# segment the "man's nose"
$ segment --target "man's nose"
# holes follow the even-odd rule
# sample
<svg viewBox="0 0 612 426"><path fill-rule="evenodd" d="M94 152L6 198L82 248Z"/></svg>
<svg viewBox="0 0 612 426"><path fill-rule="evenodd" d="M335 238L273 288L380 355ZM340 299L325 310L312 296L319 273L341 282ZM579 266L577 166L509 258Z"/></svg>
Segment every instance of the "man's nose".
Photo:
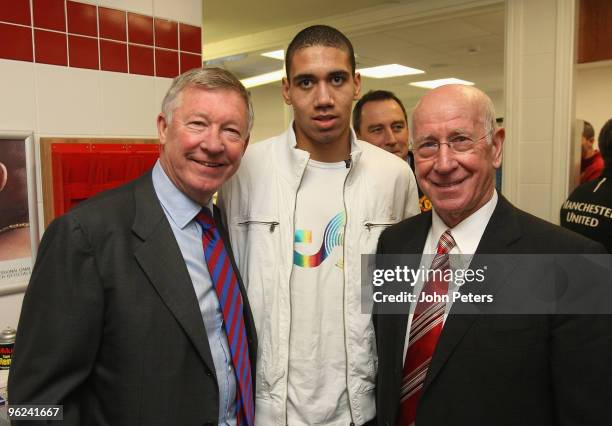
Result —
<svg viewBox="0 0 612 426"><path fill-rule="evenodd" d="M212 131L206 133L203 137L200 143L200 147L205 150L212 154L215 154L223 152L225 147L222 136L221 137L220 131Z"/></svg>
<svg viewBox="0 0 612 426"><path fill-rule="evenodd" d="M316 107L324 107L333 106L333 97L329 86L325 83L319 83L316 88Z"/></svg>
<svg viewBox="0 0 612 426"><path fill-rule="evenodd" d="M393 145L397 144L397 137L393 129L389 128L385 128L384 131L384 140L386 145Z"/></svg>
<svg viewBox="0 0 612 426"><path fill-rule="evenodd" d="M448 173L456 168L457 164L454 152L449 145L445 143L440 145L437 153L434 158L434 170L439 173Z"/></svg>

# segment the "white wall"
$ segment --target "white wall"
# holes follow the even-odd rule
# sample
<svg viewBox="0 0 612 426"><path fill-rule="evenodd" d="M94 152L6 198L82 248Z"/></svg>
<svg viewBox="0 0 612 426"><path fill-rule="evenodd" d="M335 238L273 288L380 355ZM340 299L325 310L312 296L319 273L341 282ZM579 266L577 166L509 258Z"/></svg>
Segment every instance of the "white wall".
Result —
<svg viewBox="0 0 612 426"><path fill-rule="evenodd" d="M281 133L286 130L291 119L291 111L290 107L286 106L282 98L282 90L279 83L260 86L249 89L252 99L255 116L255 123L251 135L250 143L256 143Z"/></svg>
<svg viewBox="0 0 612 426"><path fill-rule="evenodd" d="M595 130L595 135L597 139L602 126L612 117L612 61L607 61L603 63L595 63L579 66L576 75L576 118L588 121L592 124Z"/></svg>
<svg viewBox="0 0 612 426"><path fill-rule="evenodd" d="M52 136L119 137L156 137L156 117L165 93L172 79L91 70L0 59L0 91L3 101L0 105L0 133L21 132L34 132L36 147L40 137ZM84 2L173 20L201 27L202 0L89 0ZM0 328L17 325L23 294L0 296ZM39 186L38 201L39 211L42 215L42 198ZM40 186L40 169L37 180Z"/></svg>

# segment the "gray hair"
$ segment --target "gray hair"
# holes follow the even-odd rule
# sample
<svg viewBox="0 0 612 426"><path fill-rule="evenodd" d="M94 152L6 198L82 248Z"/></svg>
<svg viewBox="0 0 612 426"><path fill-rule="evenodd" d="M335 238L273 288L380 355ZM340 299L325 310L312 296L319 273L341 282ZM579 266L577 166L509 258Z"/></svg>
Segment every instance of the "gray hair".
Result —
<svg viewBox="0 0 612 426"><path fill-rule="evenodd" d="M172 119L172 113L177 107L180 100L181 93L188 87L198 87L210 90L222 89L236 91L243 99L247 107L248 115L248 134L252 130L254 119L254 113L251 98L249 93L239 80L230 72L220 68L213 67L209 68L197 68L186 72L178 76L174 79L163 100L161 109L169 123Z"/></svg>

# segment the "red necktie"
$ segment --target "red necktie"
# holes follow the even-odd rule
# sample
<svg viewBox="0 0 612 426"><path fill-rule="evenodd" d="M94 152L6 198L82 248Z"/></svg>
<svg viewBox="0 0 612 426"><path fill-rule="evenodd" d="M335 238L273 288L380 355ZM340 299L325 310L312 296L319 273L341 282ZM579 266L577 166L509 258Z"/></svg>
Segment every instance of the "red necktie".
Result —
<svg viewBox="0 0 612 426"><path fill-rule="evenodd" d="M206 262L216 292L223 316L225 329L229 345L238 387L237 398L237 410L236 417L238 426L254 426L254 405L251 369L246 331L243 313L243 302L238 282L229 257L213 218L212 214L208 208L203 208L201 212L197 215L196 220L202 228L202 240Z"/></svg>
<svg viewBox="0 0 612 426"><path fill-rule="evenodd" d="M397 422L397 426L408 426L413 425L416 419L416 411L429 365L442 329L446 302L432 302L422 301L423 295L446 295L448 291L448 282L444 279L445 271L449 269L449 257L448 252L456 245L449 229L440 238L435 255L430 269L431 279L426 282L420 295L414 312L409 335L409 342L403 369L403 377L400 395L400 411Z"/></svg>

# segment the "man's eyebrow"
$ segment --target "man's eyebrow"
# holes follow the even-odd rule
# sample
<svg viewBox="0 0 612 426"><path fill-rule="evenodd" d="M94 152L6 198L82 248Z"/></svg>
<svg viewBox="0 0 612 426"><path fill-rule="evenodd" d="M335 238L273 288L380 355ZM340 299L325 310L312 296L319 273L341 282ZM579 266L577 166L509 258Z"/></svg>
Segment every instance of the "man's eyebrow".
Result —
<svg viewBox="0 0 612 426"><path fill-rule="evenodd" d="M303 74L297 74L290 80L294 82L299 81L306 79L311 79L315 80L317 78L312 74L305 73Z"/></svg>
<svg viewBox="0 0 612 426"><path fill-rule="evenodd" d="M327 79L332 79L337 77L341 77L345 79L346 80L348 80L350 75L351 75L348 71L344 70L338 70L334 71L328 72Z"/></svg>

